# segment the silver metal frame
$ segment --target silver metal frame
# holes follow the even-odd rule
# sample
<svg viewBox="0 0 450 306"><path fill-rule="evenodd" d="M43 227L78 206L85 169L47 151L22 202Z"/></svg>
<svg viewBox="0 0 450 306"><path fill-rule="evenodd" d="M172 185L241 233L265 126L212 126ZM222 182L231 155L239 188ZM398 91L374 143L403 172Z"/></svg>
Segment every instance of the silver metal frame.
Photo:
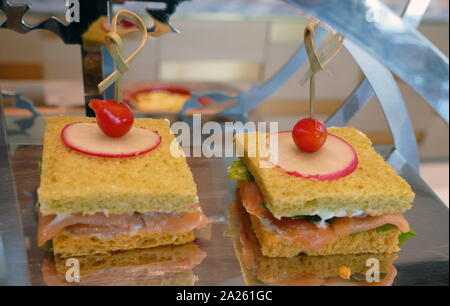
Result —
<svg viewBox="0 0 450 306"><path fill-rule="evenodd" d="M2 98L0 95L0 194L2 197L0 204L0 214L1 218L0 227L0 285L21 285L29 283L28 267L24 241L23 229L19 215L19 211L13 174L9 151L9 146L7 141L6 126L4 115ZM3 275L5 272L7 277Z"/></svg>
<svg viewBox="0 0 450 306"><path fill-rule="evenodd" d="M331 126L344 126L352 119L354 115L366 105L375 93L384 111L385 111L386 119L391 130L395 146L395 150L405 157L416 171L419 172L419 156L413 127L407 109L400 91L392 74L387 68L375 60L366 52L347 39L345 46L352 55L363 71L366 77L340 107L336 112L329 117L327 124ZM417 27L431 0L410 0L402 15L405 22L411 26ZM393 163L396 168L400 166Z"/></svg>
<svg viewBox="0 0 450 306"><path fill-rule="evenodd" d="M423 16L423 9L419 2L423 2L428 6L428 1L420 1L410 0L406 12L408 16L404 22L381 2L374 0L348 0L344 1L328 0L317 1L303 0L284 0L336 30L352 42L362 48L369 54L397 75L423 98L438 114L448 125L449 119L449 63L448 58L420 33L409 24L410 20L416 21Z"/></svg>
<svg viewBox="0 0 450 306"><path fill-rule="evenodd" d="M348 0L344 1L330 0L313 1L309 0L284 0L342 34L346 37L345 46L352 55L366 76L336 112L326 121L329 126L345 126L368 102L376 94L384 113L394 141L394 146L386 160L398 171L406 161L419 173L419 155L413 127L407 108L392 72L398 75L417 92L422 96L444 121L448 124L449 84L449 68L448 59L414 28L418 26L430 2L429 0L409 0L403 15L403 21L385 6L377 0ZM217 102L226 102L233 100L237 103L219 114L232 117L240 114L246 120L249 111L268 98L290 78L306 62L305 49L301 46L275 75L263 84L254 86L247 92L242 92L234 96L217 93L211 93L193 96L179 113L182 117L187 110L200 107L199 98L209 98ZM318 42L323 39L323 29L319 36Z"/></svg>
<svg viewBox="0 0 450 306"><path fill-rule="evenodd" d="M419 156L413 126L398 86L389 68L398 75L417 92L421 95L430 106L435 109L439 116L448 124L449 83L449 68L448 59L414 28L418 26L430 2L429 0L409 0L403 15L403 21L382 4L377 1L358 0L338 1L330 1L284 0L298 7L335 29L348 38L345 42L345 46L352 55L364 73L366 77L341 106L326 122L332 126L345 126L358 111L362 109L375 94L383 110L394 141L394 148L391 154L387 159L394 168L400 169L406 161L411 165L413 169L419 172ZM422 66L425 61L431 65ZM420 56L420 60L416 60L414 56Z"/></svg>

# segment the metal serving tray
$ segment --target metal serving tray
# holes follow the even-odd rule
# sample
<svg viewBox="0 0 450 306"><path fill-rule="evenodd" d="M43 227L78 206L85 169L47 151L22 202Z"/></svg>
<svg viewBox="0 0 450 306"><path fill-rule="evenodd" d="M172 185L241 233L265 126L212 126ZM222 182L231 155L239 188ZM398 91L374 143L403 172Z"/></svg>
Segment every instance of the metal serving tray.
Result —
<svg viewBox="0 0 450 306"><path fill-rule="evenodd" d="M215 220L210 227L198 232L198 238L195 243L208 254L205 260L191 271L197 278L195 285L245 285L240 266L235 254L231 238L223 234L228 228L226 212L235 199L235 184L227 179L226 170L232 159L206 158L188 158L188 162L193 172L197 184L200 201L206 214ZM401 173L413 187L416 197L413 209L406 214L412 228L416 230L417 236L406 243L399 254L399 258L393 263L399 272L393 285L448 285L449 227L449 210L411 168L403 168ZM21 257L9 258L8 264L16 262L16 269L7 275L7 280L15 280L15 284L45 285L42 269L42 265L48 254L36 245L37 216L33 208L37 200L36 191L39 184L38 161L43 147L35 145L21 145L16 147L11 156L14 181L17 193L17 208L19 208L28 264L17 262ZM0 194L0 204L4 205L15 191L10 189L9 194ZM111 285L123 276L119 273L111 276ZM0 216L0 223L5 222L3 212ZM2 234L9 229L2 227ZM27 277L17 278L22 273ZM129 284L136 284L132 279ZM4 245L6 250L10 245Z"/></svg>

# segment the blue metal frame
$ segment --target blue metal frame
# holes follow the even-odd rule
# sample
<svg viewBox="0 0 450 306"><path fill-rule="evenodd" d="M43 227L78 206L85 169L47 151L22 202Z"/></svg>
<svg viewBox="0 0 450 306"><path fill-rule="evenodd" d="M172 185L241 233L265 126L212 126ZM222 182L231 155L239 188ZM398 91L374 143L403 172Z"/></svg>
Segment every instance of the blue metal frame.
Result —
<svg viewBox="0 0 450 306"><path fill-rule="evenodd" d="M221 93L211 93L198 95L194 93L192 98L186 102L182 110L180 110L179 115L183 117L185 112L190 109L200 108L203 106L199 102L199 98L208 98L213 100L216 102L224 102L232 100L237 101L236 105L223 111L220 115L229 116L242 116L247 119L249 112L273 94L301 68L306 62L308 58L303 43L291 57L271 78L261 85L255 85L247 92L242 92L237 95L232 96ZM327 32L320 27L317 32L317 43L320 44L323 40Z"/></svg>
<svg viewBox="0 0 450 306"><path fill-rule="evenodd" d="M306 0L283 0L301 9L307 14L320 20L346 37L345 46L359 65L366 77L351 94L336 112L326 121L329 126L345 126L356 113L363 108L375 94L383 110L394 141L391 157L387 159L396 169L400 169L406 161L418 172L419 170L419 156L413 126L401 93L391 71L398 75L425 99L425 100L448 125L449 84L449 70L448 59L414 28L418 26L429 4L430 0L410 0L403 14L403 21L380 2L375 0L349 0L345 1L329 0L314 1ZM249 111L268 98L288 80L307 61L305 49L301 45L296 52L274 76L263 84L254 86L247 92L242 92L234 96L218 93L211 93L199 95L194 94L179 113L180 117L185 118L184 114L190 109L201 108L199 98L209 98L219 103L234 100L237 104L217 114L225 116L241 116L247 121ZM318 34L318 44L323 38L325 33L322 29Z"/></svg>
<svg viewBox="0 0 450 306"><path fill-rule="evenodd" d="M360 47L398 76L421 96L439 115L448 125L449 119L449 62L447 57L441 52L428 40L413 27L399 17L378 0L348 0L344 1L330 0L315 1L305 0L283 0L303 10L306 14L310 15L335 29L349 40ZM409 20L416 18L423 15L416 0L408 3L414 5L410 7ZM367 16L378 16L371 19Z"/></svg>

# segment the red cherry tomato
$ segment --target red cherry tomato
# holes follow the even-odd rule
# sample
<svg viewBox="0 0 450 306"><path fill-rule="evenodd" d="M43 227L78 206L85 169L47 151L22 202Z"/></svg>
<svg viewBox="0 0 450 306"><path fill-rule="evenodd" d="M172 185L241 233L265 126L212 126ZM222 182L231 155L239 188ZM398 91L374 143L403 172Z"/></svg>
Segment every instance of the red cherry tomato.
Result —
<svg viewBox="0 0 450 306"><path fill-rule="evenodd" d="M123 26L128 28L133 27L135 26L133 22L127 20L123 20L122 23Z"/></svg>
<svg viewBox="0 0 450 306"><path fill-rule="evenodd" d="M327 136L327 127L320 119L305 118L296 123L292 131L292 136L295 143L300 150L310 153L318 151L322 147L326 140Z"/></svg>
<svg viewBox="0 0 450 306"><path fill-rule="evenodd" d="M107 135L111 137L120 137L126 134L131 128L133 124L134 120L133 112L129 106L125 103L119 103L113 100L109 100L91 99L89 105L94 111L96 115L98 125L103 132Z"/></svg>
<svg viewBox="0 0 450 306"><path fill-rule="evenodd" d="M204 106L206 106L210 105L213 101L211 98L205 97L199 97L198 100L198 102Z"/></svg>

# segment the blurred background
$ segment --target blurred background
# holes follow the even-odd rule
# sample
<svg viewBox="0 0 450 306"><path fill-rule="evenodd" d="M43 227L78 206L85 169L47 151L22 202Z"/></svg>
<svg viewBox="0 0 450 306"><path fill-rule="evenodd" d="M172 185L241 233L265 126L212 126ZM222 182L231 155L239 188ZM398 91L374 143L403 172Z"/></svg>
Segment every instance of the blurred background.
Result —
<svg viewBox="0 0 450 306"><path fill-rule="evenodd" d="M249 89L251 85L263 82L282 66L302 41L304 27L307 19L298 11L278 0L195 0L181 4L172 18L173 25L180 30L182 34L170 34L150 39L148 44L132 65L130 71L125 75L126 89L132 91L158 84L172 85L179 89L176 96L171 98L163 95L135 97L135 107L147 116L176 112L188 92L221 91L231 93ZM33 102L39 112L45 115L66 114L83 115L83 85L80 47L76 45L66 45L56 36L48 32L36 31L23 35L7 30L0 30L0 89L20 93ZM449 189L449 129L416 93L399 79L399 84L410 112L420 150L422 176L448 205ZM336 110L364 76L346 50L342 49L338 55L317 78L317 115L324 119ZM302 117L308 115L308 86L302 87L299 83L303 71L299 72L276 93L252 112L251 120L279 121L282 129L287 129ZM449 49L449 0L433 0L419 28L421 32L447 56ZM376 145L393 143L382 112L375 99L349 123L368 134ZM7 118L10 143L28 142L41 144L43 123L37 120L36 127L20 133L16 119L30 114L25 110L14 108L10 99L5 98L5 111ZM35 24L53 15L64 20L65 0L13 0L12 3L30 2L33 8L23 18L30 24ZM124 38L128 53L136 48L140 37L135 33L131 33ZM383 0L395 11L400 13L406 4L407 0ZM130 8L134 9L150 22L149 17L142 9L145 3L130 3ZM5 19L0 11L0 22ZM165 103L153 103L155 99Z"/></svg>

